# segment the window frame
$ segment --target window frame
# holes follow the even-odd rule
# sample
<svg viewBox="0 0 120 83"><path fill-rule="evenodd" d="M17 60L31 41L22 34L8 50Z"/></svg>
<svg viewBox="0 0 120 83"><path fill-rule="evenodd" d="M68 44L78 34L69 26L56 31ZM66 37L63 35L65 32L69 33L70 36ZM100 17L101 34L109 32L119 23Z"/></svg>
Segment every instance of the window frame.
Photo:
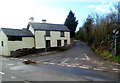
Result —
<svg viewBox="0 0 120 83"><path fill-rule="evenodd" d="M4 47L4 43L5 42L1 41L1 46Z"/></svg>
<svg viewBox="0 0 120 83"><path fill-rule="evenodd" d="M50 31L51 30L44 31L46 32L45 36L46 34L46 37L50 37L51 36Z"/></svg>
<svg viewBox="0 0 120 83"><path fill-rule="evenodd" d="M61 47L61 40L57 40L57 47Z"/></svg>
<svg viewBox="0 0 120 83"><path fill-rule="evenodd" d="M68 41L66 40L64 40L64 46L68 45Z"/></svg>
<svg viewBox="0 0 120 83"><path fill-rule="evenodd" d="M8 39L8 41L22 41L22 36L9 36Z"/></svg>
<svg viewBox="0 0 120 83"><path fill-rule="evenodd" d="M65 32L64 31L60 31L60 37L65 37Z"/></svg>

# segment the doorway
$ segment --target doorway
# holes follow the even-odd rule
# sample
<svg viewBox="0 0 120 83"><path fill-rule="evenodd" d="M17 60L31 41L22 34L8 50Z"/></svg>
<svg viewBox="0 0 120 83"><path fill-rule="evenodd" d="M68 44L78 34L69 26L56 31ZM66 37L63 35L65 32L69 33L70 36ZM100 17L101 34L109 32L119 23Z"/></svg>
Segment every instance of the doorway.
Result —
<svg viewBox="0 0 120 83"><path fill-rule="evenodd" d="M61 40L57 40L57 45L58 47L61 46Z"/></svg>
<svg viewBox="0 0 120 83"><path fill-rule="evenodd" d="M50 41L50 40L46 40L46 46L48 52L51 46Z"/></svg>

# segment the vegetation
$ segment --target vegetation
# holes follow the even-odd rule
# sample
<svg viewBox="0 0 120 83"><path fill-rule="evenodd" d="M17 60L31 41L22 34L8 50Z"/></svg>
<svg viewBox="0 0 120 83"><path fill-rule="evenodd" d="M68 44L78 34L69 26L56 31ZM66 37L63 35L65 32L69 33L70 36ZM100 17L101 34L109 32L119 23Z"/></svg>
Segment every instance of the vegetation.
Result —
<svg viewBox="0 0 120 83"><path fill-rule="evenodd" d="M70 31L70 38L76 37L75 36L75 34L76 28L78 24L78 19L76 22L76 17L75 17L73 12L71 11L70 11L66 19L64 24Z"/></svg>
<svg viewBox="0 0 120 83"><path fill-rule="evenodd" d="M120 61L120 24L120 19L117 18L120 18L120 7L116 6L115 7L117 11L115 11L111 10L111 12L106 14L101 14L103 15L97 14L98 13L88 15L88 16L84 23L82 27L81 26L78 32L76 32L76 34L75 38L85 42L90 46L92 47L90 48L96 49L98 49L94 51L99 55L103 56L104 57L110 58L116 61ZM117 53L116 51L116 56L112 56L115 54L114 47L115 47L114 43L115 37L115 33L118 31L119 31L118 35L117 33L116 36L116 45L117 47L116 46ZM113 34L113 30L116 30L116 32L114 33Z"/></svg>
<svg viewBox="0 0 120 83"><path fill-rule="evenodd" d="M95 53L100 56L104 58L105 59L106 59L118 62L119 64L120 62L120 56L115 56L111 54L113 53L106 51L104 51L102 52L98 50L94 50Z"/></svg>

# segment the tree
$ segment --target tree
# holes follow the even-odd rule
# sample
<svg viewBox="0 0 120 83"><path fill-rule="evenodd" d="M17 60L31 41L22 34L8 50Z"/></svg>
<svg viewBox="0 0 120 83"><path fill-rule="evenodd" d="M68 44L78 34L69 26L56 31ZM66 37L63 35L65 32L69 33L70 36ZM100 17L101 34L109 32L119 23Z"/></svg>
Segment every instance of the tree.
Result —
<svg viewBox="0 0 120 83"><path fill-rule="evenodd" d="M86 21L83 26L86 30L86 35L88 42L88 44L91 44L93 41L92 31L93 23L93 19L89 14L86 20Z"/></svg>
<svg viewBox="0 0 120 83"><path fill-rule="evenodd" d="M75 17L73 12L71 11L70 11L66 19L64 24L70 31L70 38L76 37L75 36L75 34L76 28L78 24L78 20L76 20L76 17Z"/></svg>

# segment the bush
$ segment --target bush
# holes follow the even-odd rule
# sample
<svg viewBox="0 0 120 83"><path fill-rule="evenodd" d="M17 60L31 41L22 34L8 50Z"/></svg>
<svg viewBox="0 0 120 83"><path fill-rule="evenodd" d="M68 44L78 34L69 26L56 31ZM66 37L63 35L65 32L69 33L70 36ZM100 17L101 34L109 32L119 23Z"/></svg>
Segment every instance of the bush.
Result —
<svg viewBox="0 0 120 83"><path fill-rule="evenodd" d="M15 51L11 52L11 56L13 57L17 57L24 56L30 54L32 54L36 52L36 49L34 48L22 48L24 49L19 49Z"/></svg>

